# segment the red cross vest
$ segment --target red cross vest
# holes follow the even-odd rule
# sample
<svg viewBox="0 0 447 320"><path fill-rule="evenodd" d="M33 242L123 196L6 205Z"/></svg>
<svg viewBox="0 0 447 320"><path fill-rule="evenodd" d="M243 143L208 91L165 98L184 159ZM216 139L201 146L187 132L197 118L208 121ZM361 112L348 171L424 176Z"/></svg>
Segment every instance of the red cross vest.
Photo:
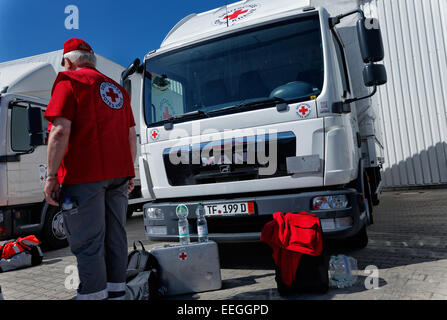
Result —
<svg viewBox="0 0 447 320"><path fill-rule="evenodd" d="M71 131L67 150L58 173L60 183L66 185L88 183L126 177L134 177L135 175L129 140L129 128L135 125L132 113L129 94L118 83L92 68L83 68L76 71L67 71L59 73L53 86L52 94L57 83L63 80L70 80L76 102L76 109L71 126Z"/></svg>

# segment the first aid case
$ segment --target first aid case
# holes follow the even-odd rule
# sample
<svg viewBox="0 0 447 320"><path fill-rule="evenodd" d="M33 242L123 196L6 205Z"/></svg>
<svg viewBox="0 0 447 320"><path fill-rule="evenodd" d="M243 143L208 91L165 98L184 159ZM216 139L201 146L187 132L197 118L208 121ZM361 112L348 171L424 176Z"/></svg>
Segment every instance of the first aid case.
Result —
<svg viewBox="0 0 447 320"><path fill-rule="evenodd" d="M161 285L165 287L166 291L165 295L170 296L216 290L220 289L222 285L221 277L219 256L217 243L213 241L191 243L187 245L173 244L152 248L150 251L156 258L160 266Z"/></svg>

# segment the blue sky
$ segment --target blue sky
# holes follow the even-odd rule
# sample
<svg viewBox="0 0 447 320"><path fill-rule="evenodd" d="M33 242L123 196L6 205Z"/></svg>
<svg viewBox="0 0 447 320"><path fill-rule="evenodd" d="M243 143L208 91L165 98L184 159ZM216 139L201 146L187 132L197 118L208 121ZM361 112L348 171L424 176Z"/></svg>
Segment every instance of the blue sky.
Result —
<svg viewBox="0 0 447 320"><path fill-rule="evenodd" d="M203 12L224 5L227 0L167 0L163 1L147 0L54 0L0 0L0 62L12 60L61 49L65 40L73 37L85 39L92 47L94 51L126 67L136 56L141 59L149 50L157 49L168 32L181 19L188 14ZM65 8L70 5L75 5L79 10L79 29L66 30L65 21L69 14L65 13Z"/></svg>

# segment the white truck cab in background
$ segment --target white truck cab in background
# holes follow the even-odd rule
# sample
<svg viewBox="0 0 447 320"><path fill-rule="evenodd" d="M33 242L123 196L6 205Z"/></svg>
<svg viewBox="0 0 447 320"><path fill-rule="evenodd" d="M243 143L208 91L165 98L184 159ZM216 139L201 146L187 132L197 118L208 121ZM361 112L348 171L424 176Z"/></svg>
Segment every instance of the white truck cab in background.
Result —
<svg viewBox="0 0 447 320"><path fill-rule="evenodd" d="M379 201L382 157L381 136L370 97L375 94L378 85L386 83L385 66L376 63L383 59L383 45L377 20L366 19L356 0L334 1L282 0L248 0L231 4L206 12L187 16L170 31L159 49L149 52L140 66L136 60L126 75L136 73L143 80L141 94L141 155L139 162L143 196L153 200L144 206L145 232L150 240L178 241L176 206L182 203L188 206L192 238L196 238L195 211L198 202L203 203L206 209L210 239L220 242L259 241L262 228L271 219L274 212L308 212L316 214L321 220L324 235L330 238L346 238L355 247L365 247L368 240L366 227L373 222L372 211Z"/></svg>
<svg viewBox="0 0 447 320"><path fill-rule="evenodd" d="M31 234L38 236L39 240L44 241L51 248L59 248L67 245L59 208L48 206L44 200L43 191L46 168L46 147L33 147L30 143L29 125L34 126L29 120L30 109L36 111L39 118L37 122L42 125L39 137L46 139L48 123L42 117L51 96L51 90L58 72L64 71L60 65L62 54L62 50L2 63L0 63L0 241ZM124 67L97 54L97 69L113 79L119 82ZM136 161L136 189L129 202L129 214L133 212L138 206L142 207L145 200L141 198L138 168ZM139 121L137 117L139 113L138 99L132 103L138 130ZM138 95L138 89L133 93Z"/></svg>

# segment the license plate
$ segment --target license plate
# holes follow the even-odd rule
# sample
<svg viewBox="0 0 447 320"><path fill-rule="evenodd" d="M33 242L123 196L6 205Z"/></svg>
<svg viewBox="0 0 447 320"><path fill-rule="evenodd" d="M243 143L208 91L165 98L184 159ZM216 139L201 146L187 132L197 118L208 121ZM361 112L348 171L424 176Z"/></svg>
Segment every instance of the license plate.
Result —
<svg viewBox="0 0 447 320"><path fill-rule="evenodd" d="M230 203L220 204L204 205L205 209L206 216L223 216L246 215L251 215L255 213L254 206L254 202L239 202L237 203Z"/></svg>

